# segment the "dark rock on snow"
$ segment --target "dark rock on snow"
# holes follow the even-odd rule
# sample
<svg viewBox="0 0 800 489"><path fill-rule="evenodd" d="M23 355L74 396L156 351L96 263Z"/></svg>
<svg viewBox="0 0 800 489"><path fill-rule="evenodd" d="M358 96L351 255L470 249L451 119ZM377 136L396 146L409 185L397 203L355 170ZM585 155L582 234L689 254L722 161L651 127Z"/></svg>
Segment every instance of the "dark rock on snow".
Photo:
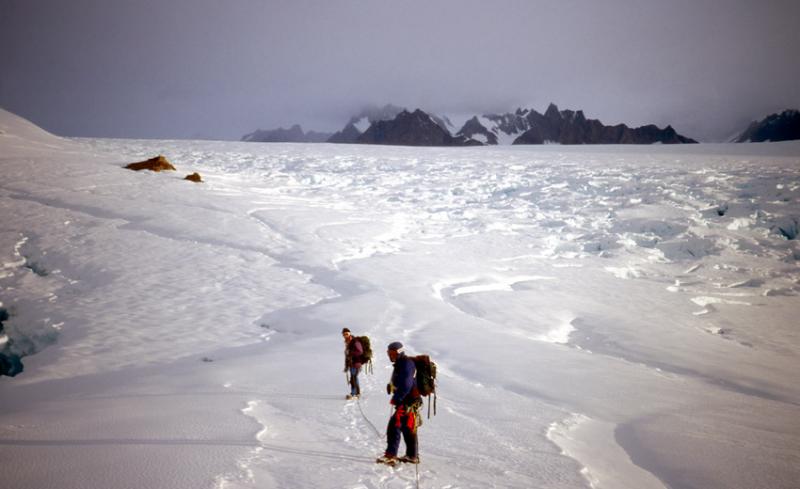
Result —
<svg viewBox="0 0 800 489"><path fill-rule="evenodd" d="M166 170L175 171L176 169L164 156L160 155L159 156L140 162L128 164L125 168L136 171L145 170L149 170L157 172Z"/></svg>
<svg viewBox="0 0 800 489"><path fill-rule="evenodd" d="M203 182L202 178L200 174L196 172L186 176L183 180L187 180L198 183L202 183Z"/></svg>

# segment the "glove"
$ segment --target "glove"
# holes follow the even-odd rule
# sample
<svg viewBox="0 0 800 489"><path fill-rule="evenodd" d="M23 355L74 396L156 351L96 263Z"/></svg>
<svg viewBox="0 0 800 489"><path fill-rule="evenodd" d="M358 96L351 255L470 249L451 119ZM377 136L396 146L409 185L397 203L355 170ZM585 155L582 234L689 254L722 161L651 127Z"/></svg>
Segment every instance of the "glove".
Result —
<svg viewBox="0 0 800 489"><path fill-rule="evenodd" d="M390 399L390 405L394 405L395 403L394 399Z"/></svg>
<svg viewBox="0 0 800 489"><path fill-rule="evenodd" d="M387 392L388 396L392 394L394 390L394 386L390 383L388 383L386 387Z"/></svg>

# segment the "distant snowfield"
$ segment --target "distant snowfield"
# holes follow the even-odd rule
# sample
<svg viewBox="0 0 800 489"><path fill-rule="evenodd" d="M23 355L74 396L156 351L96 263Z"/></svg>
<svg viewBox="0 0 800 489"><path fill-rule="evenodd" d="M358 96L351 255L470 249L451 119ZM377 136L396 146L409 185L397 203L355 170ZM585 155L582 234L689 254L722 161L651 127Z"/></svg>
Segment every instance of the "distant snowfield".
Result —
<svg viewBox="0 0 800 489"><path fill-rule="evenodd" d="M438 414L420 428L419 488L543 487L552 488L795 488L800 476L800 332L797 319L800 314L800 143L670 146L433 148L172 141L60 139L0 110L0 305L9 315L0 338L0 353L23 353L24 373L0 379L0 480L4 487L115 488L416 488L415 468L376 466L390 409L384 387L391 372L384 345L400 339L412 353L429 353L440 367ZM374 375L363 377L361 402L345 402L341 327L371 336L377 354ZM163 153L179 170L171 173L131 172L123 165ZM189 183L181 178L197 170L207 183Z"/></svg>

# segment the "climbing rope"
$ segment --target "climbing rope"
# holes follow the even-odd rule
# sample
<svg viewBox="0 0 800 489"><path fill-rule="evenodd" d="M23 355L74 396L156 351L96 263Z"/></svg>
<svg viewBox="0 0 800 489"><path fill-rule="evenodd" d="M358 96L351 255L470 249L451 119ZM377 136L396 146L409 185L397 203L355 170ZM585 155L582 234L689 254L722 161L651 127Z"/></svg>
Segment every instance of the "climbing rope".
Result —
<svg viewBox="0 0 800 489"><path fill-rule="evenodd" d="M361 398L357 398L357 405L362 416L372 429L375 433L378 438L382 441L384 439L385 435L381 435L379 431L372 422L368 419L363 410L361 406L360 399Z"/></svg>

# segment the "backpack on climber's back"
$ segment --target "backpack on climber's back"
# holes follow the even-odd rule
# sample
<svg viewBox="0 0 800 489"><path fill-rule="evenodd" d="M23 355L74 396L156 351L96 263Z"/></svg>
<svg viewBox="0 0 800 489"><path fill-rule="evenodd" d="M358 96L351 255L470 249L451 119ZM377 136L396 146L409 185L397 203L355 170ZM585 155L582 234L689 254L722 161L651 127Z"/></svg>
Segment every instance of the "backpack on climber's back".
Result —
<svg viewBox="0 0 800 489"><path fill-rule="evenodd" d="M363 352L361 358L361 363L366 366L365 369L365 373L372 373L372 361L373 353L371 347L370 340L367 335L354 337L359 341L362 347Z"/></svg>
<svg viewBox="0 0 800 489"><path fill-rule="evenodd" d="M428 406L428 417L430 417L430 396L433 395L433 408L434 416L436 413L436 372L437 368L435 362L432 361L428 355L419 355L410 357L414 362L416 370L416 383L421 396L426 397L427 395L429 401Z"/></svg>

